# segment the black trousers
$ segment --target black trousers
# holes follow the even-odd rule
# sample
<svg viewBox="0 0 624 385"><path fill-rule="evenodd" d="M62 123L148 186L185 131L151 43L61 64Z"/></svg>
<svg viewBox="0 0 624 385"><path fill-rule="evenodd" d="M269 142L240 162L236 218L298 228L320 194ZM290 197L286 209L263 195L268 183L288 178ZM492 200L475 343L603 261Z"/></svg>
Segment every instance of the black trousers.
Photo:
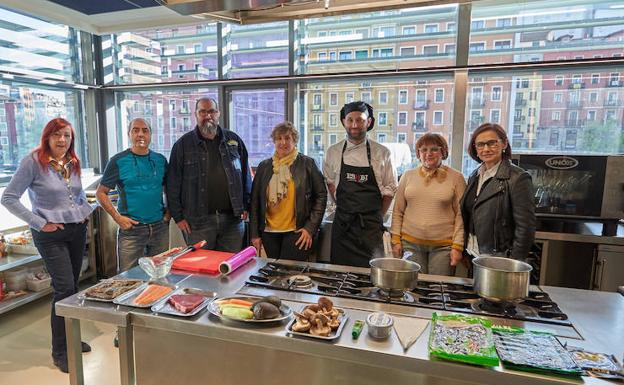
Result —
<svg viewBox="0 0 624 385"><path fill-rule="evenodd" d="M311 255L314 244L307 250L301 250L294 244L300 238L300 233L296 233L292 231L290 232L279 233L267 232L263 232L262 237L262 243L268 258L279 259L286 259L302 261L308 261Z"/></svg>
<svg viewBox="0 0 624 385"><path fill-rule="evenodd" d="M34 243L43 259L47 270L51 277L54 291L51 313L52 345L52 355L56 358L66 356L66 335L64 318L56 315L55 306L57 302L78 292L78 281L85 249L86 239L86 223L79 224L65 224L64 229L51 232L41 232L31 229Z"/></svg>

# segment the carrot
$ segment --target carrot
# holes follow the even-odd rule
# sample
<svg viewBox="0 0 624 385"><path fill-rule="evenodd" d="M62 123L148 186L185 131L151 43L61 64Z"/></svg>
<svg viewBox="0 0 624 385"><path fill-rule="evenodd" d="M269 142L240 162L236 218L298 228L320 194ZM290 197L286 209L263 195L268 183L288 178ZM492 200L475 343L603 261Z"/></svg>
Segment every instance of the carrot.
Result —
<svg viewBox="0 0 624 385"><path fill-rule="evenodd" d="M246 307L251 308L254 304L251 302L235 298L231 299L217 301L218 306L219 305L224 305L228 304L245 306Z"/></svg>
<svg viewBox="0 0 624 385"><path fill-rule="evenodd" d="M172 288L164 286L153 284L147 287L140 295L135 298L134 303L138 305L145 305L153 302L167 294L172 291Z"/></svg>

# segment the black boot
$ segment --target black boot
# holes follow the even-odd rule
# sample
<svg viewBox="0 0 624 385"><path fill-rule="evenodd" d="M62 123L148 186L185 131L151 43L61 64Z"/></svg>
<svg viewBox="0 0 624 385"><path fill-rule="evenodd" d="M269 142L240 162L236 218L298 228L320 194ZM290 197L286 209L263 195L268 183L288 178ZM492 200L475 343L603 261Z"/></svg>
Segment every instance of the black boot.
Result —
<svg viewBox="0 0 624 385"><path fill-rule="evenodd" d="M53 357L53 362L56 367L62 372L64 373L68 373L68 365L67 356L61 356L59 357Z"/></svg>

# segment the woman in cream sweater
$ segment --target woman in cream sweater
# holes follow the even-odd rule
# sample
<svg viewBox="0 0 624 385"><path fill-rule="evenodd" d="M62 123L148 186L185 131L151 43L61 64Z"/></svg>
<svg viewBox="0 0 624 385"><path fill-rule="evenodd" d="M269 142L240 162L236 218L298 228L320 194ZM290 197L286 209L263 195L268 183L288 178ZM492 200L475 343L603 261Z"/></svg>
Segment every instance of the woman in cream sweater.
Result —
<svg viewBox="0 0 624 385"><path fill-rule="evenodd" d="M395 199L391 228L393 251L395 257L405 257L421 265L421 272L426 274L445 275L453 275L455 266L461 261L464 242L464 233L462 217L460 209L460 200L467 186L461 172L441 164L448 156L448 146L446 140L439 134L427 133L417 141L416 146L418 157L421 162L420 166L405 173L401 178Z"/></svg>

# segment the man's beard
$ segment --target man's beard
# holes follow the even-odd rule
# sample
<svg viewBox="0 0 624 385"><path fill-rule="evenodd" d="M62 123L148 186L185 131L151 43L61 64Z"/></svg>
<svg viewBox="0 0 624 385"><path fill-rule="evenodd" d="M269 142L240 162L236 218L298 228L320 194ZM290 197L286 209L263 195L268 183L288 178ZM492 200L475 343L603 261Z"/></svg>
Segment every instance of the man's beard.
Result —
<svg viewBox="0 0 624 385"><path fill-rule="evenodd" d="M355 142L363 141L366 136L367 132L368 131L359 131L357 134L353 135L350 130L348 131L347 132L347 137L352 141L357 141Z"/></svg>
<svg viewBox="0 0 624 385"><path fill-rule="evenodd" d="M198 126L200 132L203 136L208 137L212 137L216 135L217 131L217 125L209 121L205 121L203 124L199 125Z"/></svg>

